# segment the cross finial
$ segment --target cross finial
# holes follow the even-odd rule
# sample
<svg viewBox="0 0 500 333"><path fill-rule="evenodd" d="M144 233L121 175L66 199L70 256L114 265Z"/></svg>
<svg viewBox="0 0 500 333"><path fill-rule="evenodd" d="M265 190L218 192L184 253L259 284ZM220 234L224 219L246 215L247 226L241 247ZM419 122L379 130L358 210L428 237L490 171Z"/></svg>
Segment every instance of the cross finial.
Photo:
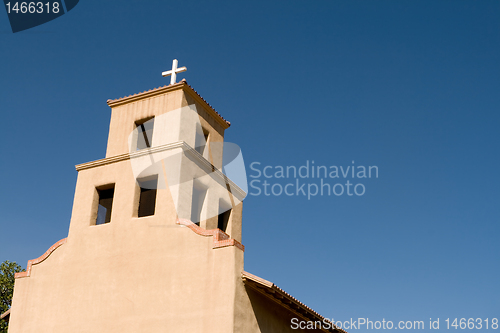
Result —
<svg viewBox="0 0 500 333"><path fill-rule="evenodd" d="M172 63L172 70L162 72L162 76L165 77L170 75L171 77L171 81L170 83L171 85L176 83L176 74L179 73L187 71L187 68L185 67L177 68L178 64L178 60L176 59L174 59Z"/></svg>

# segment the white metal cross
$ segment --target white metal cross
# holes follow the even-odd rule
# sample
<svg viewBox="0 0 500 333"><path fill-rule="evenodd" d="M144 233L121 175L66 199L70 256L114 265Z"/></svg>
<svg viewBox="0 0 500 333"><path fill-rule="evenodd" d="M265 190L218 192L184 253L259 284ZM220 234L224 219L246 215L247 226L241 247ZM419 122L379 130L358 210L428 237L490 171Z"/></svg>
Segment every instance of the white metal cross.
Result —
<svg viewBox="0 0 500 333"><path fill-rule="evenodd" d="M176 83L176 74L179 73L187 71L187 68L185 67L178 68L178 60L176 59L174 59L172 63L172 70L162 72L162 76L165 77L170 75L171 77L170 85L171 83L171 85Z"/></svg>

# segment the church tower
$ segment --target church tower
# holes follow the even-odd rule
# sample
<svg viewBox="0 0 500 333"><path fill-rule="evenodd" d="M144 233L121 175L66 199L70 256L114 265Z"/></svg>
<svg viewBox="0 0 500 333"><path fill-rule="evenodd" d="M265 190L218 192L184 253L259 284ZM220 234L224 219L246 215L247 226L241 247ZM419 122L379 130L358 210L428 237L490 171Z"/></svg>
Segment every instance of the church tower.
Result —
<svg viewBox="0 0 500 333"><path fill-rule="evenodd" d="M175 74L183 71L174 59L172 70L164 73L173 77L170 85L106 102L111 108L111 118L105 158L76 166L78 175L68 236L55 244L41 257L29 261L26 272L17 273L8 333L49 332L256 332L275 331L273 327L290 331L290 317L321 318L317 314L271 283L245 272L243 268L244 247L241 243L242 202L246 194L244 181L237 184L231 179L245 179L243 163L238 147L224 142L224 132L231 125L218 113L184 80L176 84Z"/></svg>

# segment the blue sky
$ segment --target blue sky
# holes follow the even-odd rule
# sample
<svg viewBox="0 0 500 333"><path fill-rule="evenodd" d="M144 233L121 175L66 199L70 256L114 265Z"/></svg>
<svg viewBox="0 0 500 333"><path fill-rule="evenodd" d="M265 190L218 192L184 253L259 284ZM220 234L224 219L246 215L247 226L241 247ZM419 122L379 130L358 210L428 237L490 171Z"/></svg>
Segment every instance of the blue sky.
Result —
<svg viewBox="0 0 500 333"><path fill-rule="evenodd" d="M500 318L500 252L499 135L500 47L500 1L283 1L221 2L116 1L94 2L82 0L70 13L38 27L13 35L5 11L0 10L0 111L3 117L0 210L0 260L16 261L25 267L27 260L38 257L57 241L67 236L77 173L73 165L104 158L110 114L106 101L170 83L160 72L170 69L173 57L189 69L183 77L233 125L226 132L226 141L237 143L242 149L248 175L255 175L249 167L252 161L271 166L304 165L308 160L325 166L377 165L380 177L363 180L367 192L362 196L317 196L308 200L303 196L248 196L244 203L243 228L246 270L273 282L328 318L344 319L366 317L375 320L421 320L455 318ZM288 180L269 180L285 185Z"/></svg>

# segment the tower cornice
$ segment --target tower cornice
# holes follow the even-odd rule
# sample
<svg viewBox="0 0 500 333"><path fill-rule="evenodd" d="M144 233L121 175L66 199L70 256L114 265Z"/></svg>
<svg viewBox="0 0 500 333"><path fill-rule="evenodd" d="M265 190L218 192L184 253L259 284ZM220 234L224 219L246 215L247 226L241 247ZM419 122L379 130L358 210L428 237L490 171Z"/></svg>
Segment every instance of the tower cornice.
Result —
<svg viewBox="0 0 500 333"><path fill-rule="evenodd" d="M201 95L188 84L186 80L182 80L181 82L175 84L163 86L139 93L135 94L112 100L111 99L107 100L107 104L111 107L115 107L143 99L148 98L159 95L169 92L181 89L191 97L205 108L224 129L227 129L231 123L222 117Z"/></svg>
<svg viewBox="0 0 500 333"><path fill-rule="evenodd" d="M223 173L213 165L198 152L190 146L185 141L181 141L149 148L130 153L123 154L76 165L75 167L77 171L98 167L127 160L175 149L182 149L186 155L191 157L207 172L213 172L221 182L228 183L233 191L235 196L241 200L246 196L246 192L237 185Z"/></svg>

